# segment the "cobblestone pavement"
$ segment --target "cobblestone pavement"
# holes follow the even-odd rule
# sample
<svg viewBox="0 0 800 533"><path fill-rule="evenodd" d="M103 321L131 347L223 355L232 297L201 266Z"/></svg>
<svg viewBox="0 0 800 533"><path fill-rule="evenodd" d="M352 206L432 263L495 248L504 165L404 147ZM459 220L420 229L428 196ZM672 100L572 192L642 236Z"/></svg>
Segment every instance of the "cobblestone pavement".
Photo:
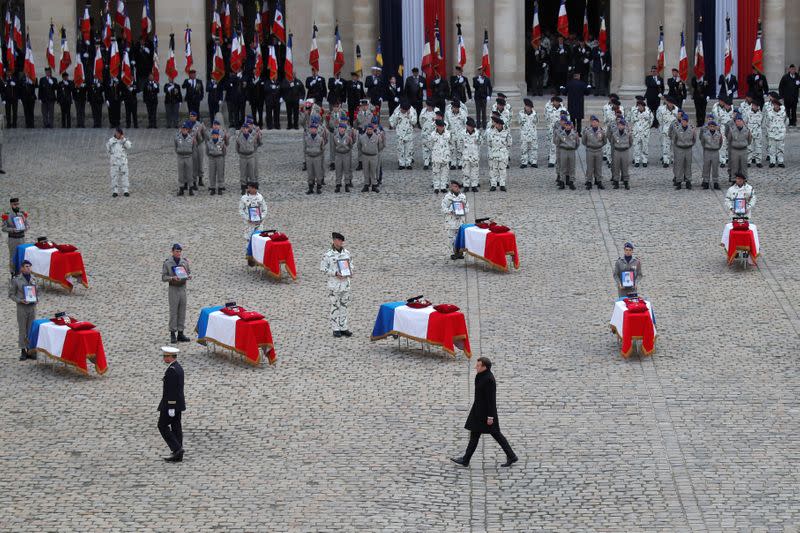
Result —
<svg viewBox="0 0 800 533"><path fill-rule="evenodd" d="M270 223L292 237L299 280L274 282L245 267L238 206L236 155L227 158L228 195L175 198L176 168L169 131L130 130L132 197L111 199L104 130L6 132L6 171L0 182L0 200L18 194L32 214L31 239L41 234L82 248L91 286L69 295L54 289L45 292L37 313L44 317L62 309L95 323L103 333L110 369L104 377L82 376L55 363L16 361L14 306L6 300L0 347L0 531L323 531L346 530L465 531L796 531L800 520L800 414L797 355L800 301L800 255L794 226L798 194L796 149L788 152L789 169L751 169L763 251L760 267L741 271L727 267L718 242L725 219L722 192L672 190L670 168L633 169L632 190L557 191L552 168L519 170L515 143L507 192L468 194L473 216L496 216L517 230L522 268L502 275L472 261L450 262L437 198L431 193L429 173L417 170L397 171L393 133L384 157L384 183L380 193L333 194L330 175L323 195L306 196L297 132L268 133L260 164ZM186 372L185 459L179 466L161 461L167 449L155 428L163 367L158 349L168 339L166 289L158 275L172 242L181 242L196 275L189 290L189 322L194 324L200 307L231 300L263 312L271 322L279 359L276 365L255 368L192 343L182 345L181 361ZM494 359L501 425L522 461L509 469L499 468L503 454L491 439L483 439L468 470L447 460L463 451L468 436L463 426L472 397L473 363L389 340L371 343L369 337L379 303L422 293L436 302L454 302L467 312L474 353ZM644 265L643 291L657 310L659 336L654 357L623 360L608 325L614 295L610 266L626 240L634 241ZM333 229L344 233L356 263L351 339L334 339L328 331L325 280L317 269ZM792 131L787 146L798 146L800 135ZM650 153L658 154L658 135L652 135ZM489 189L484 157L481 183Z"/></svg>

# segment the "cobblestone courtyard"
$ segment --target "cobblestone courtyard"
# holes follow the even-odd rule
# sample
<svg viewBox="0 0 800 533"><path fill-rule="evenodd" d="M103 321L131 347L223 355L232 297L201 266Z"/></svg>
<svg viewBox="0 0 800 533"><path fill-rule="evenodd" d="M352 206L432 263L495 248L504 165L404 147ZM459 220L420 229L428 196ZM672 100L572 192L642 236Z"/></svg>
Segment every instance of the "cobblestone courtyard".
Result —
<svg viewBox="0 0 800 533"><path fill-rule="evenodd" d="M299 275L297 282L268 280L246 266L238 206L237 155L227 157L227 195L176 198L176 164L169 130L129 130L132 197L111 199L105 146L108 130L6 131L6 175L0 178L0 201L19 195L33 217L29 241L40 234L82 249L91 288L45 291L37 315L63 310L96 324L103 334L110 370L104 377L82 376L55 363L17 361L14 305L5 299L0 341L0 530L5 531L665 531L797 531L800 526L800 422L798 351L800 327L800 250L797 237L797 132L787 138L787 169L751 169L763 255L757 268L740 271L727 267L718 241L726 218L722 192L699 189L700 152L694 152L695 191L673 190L670 171L657 164L659 137L651 136L651 168L632 170L632 190L557 191L540 130L540 169L519 170L517 131L507 193L490 193L484 156L481 194L468 193L472 216L495 216L516 230L522 269L503 275L473 262L451 262L439 208L418 150L415 171L397 171L394 134L390 132L381 193L333 194L331 172L323 195L306 196L298 132L266 132L260 162L262 191L269 206L267 227L284 230L293 242ZM186 377L185 456L182 465L162 462L167 450L155 426L164 368L158 348L168 339L166 289L159 272L173 242L180 242L196 276L189 289L188 322L195 325L200 307L232 300L264 313L272 325L278 364L255 368L192 343L180 344ZM388 341L368 340L380 303L419 295L460 306L467 316L474 354L494 359L500 423L521 461L509 469L498 468L504 455L491 439L483 439L468 470L452 464L447 457L462 454L468 436L463 426L472 397L473 362ZM615 295L610 266L630 239L644 263L642 292L651 300L658 318L659 336L654 357L623 360L607 325ZM355 263L350 339L334 339L328 329L325 278L317 269L333 230L344 232Z"/></svg>

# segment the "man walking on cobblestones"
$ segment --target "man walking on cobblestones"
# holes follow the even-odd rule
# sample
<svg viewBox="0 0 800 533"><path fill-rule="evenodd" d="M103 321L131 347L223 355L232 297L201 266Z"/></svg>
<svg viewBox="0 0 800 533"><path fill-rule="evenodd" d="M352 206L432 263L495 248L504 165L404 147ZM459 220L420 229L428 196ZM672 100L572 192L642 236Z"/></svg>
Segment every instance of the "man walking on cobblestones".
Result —
<svg viewBox="0 0 800 533"><path fill-rule="evenodd" d="M182 367L176 360L179 349L165 345L162 349L163 360L168 366L163 379L163 387L162 398L157 409L159 413L158 428L163 438L170 448L171 454L163 459L168 462L181 462L184 454L183 443L183 437L181 421L182 412L186 410L184 394L184 373Z"/></svg>

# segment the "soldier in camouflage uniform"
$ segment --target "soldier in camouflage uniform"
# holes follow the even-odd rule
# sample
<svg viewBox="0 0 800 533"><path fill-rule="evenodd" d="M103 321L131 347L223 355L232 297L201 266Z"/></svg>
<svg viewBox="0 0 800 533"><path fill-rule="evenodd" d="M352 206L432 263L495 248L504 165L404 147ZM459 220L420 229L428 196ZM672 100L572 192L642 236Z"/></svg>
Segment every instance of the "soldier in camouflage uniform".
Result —
<svg viewBox="0 0 800 533"><path fill-rule="evenodd" d="M427 139L434 130L436 117L432 99L428 98L426 101L426 107L419 114L419 122L422 132L422 138L423 140ZM429 170L431 163L431 152L430 145L426 142L422 142L423 162L423 170Z"/></svg>
<svg viewBox="0 0 800 533"><path fill-rule="evenodd" d="M559 168L562 179L558 181L558 185L559 189L565 189L565 183L571 190L575 190L574 182L576 161L575 158L577 149L580 144L580 138L573 129L573 123L567 119L564 123L564 129L556 135L556 142L559 152Z"/></svg>
<svg viewBox="0 0 800 533"><path fill-rule="evenodd" d="M673 162L672 143L670 136L670 131L672 126L677 120L678 110L673 101L670 97L664 97L664 102L657 108L656 116L661 134L662 155L661 159L664 168L666 168Z"/></svg>
<svg viewBox="0 0 800 533"><path fill-rule="evenodd" d="M481 130L476 129L476 122L472 117L468 117L466 124L466 130L462 138L463 142L463 162L464 190L465 192L471 187L472 192L478 192L479 182L480 152L480 145L483 139L483 135Z"/></svg>
<svg viewBox="0 0 800 533"><path fill-rule="evenodd" d="M414 151L414 127L417 122L417 115L416 110L411 107L408 101L403 100L390 116L389 121L391 127L396 129L397 135L398 165L400 170L406 169L411 171Z"/></svg>
<svg viewBox="0 0 800 533"><path fill-rule="evenodd" d="M772 168L777 164L780 168L785 168L784 159L784 153L785 139L788 121L785 109L778 100L772 103L766 114L765 121L765 126L767 138L767 148L769 163L769 167Z"/></svg>
<svg viewBox="0 0 800 533"><path fill-rule="evenodd" d="M437 119L435 123L435 130L425 139L431 151L431 161L434 193L438 194L440 190L443 192L447 189L449 166L451 158L450 153L450 142L451 134L446 129L445 121L441 119Z"/></svg>
<svg viewBox="0 0 800 533"><path fill-rule="evenodd" d="M512 145L512 138L510 130L506 129L503 119L493 115L492 118L493 126L486 131L485 138L488 149L488 157L490 180L490 191L495 191L498 184L501 191L506 191L506 178L510 149Z"/></svg>
<svg viewBox="0 0 800 533"><path fill-rule="evenodd" d="M617 110L620 110L624 117L624 109L621 105L619 100L616 94L612 93L609 98L609 102L603 106L603 124L604 122L606 132L612 132L616 127L618 117ZM610 142L603 147L603 158L610 166L612 159L611 151L613 147Z"/></svg>
<svg viewBox="0 0 800 533"><path fill-rule="evenodd" d="M728 161L728 147L726 133L727 129L733 121L734 114L734 110L729 99L723 98L715 103L712 109L712 116L719 126L723 139L723 144L719 154L719 159L720 167L724 169Z"/></svg>
<svg viewBox="0 0 800 533"><path fill-rule="evenodd" d="M327 285L331 304L330 315L330 323L334 337L349 337L353 334L348 329L348 307L351 300L351 277L353 266L350 252L344 248L345 237L335 231L332 235L332 246L325 254L320 265L320 270L328 276ZM343 267L349 267L350 273L341 271Z"/></svg>
<svg viewBox="0 0 800 533"><path fill-rule="evenodd" d="M467 113L465 106L461 106L461 102L457 99L452 102L451 106L445 113L445 122L450 133L451 137L451 160L450 169L462 169L462 150L463 146L462 137L464 131L466 127Z"/></svg>
<svg viewBox="0 0 800 533"><path fill-rule="evenodd" d="M466 196L461 191L461 184L456 180L451 180L450 185L450 189L443 198L441 204L441 210L444 215L444 224L448 235L448 239L452 260L463 259L463 252L455 249L455 242L460 226L465 222L469 207ZM460 202L460 209L458 214L454 203Z"/></svg>
<svg viewBox="0 0 800 533"><path fill-rule="evenodd" d="M524 109L519 112L520 136L521 149L520 160L520 168L525 168L529 165L534 168L538 168L538 133L537 129L538 121L538 116L533 106L533 102L528 98L524 98Z"/></svg>
<svg viewBox="0 0 800 533"><path fill-rule="evenodd" d="M316 122L312 121L307 131L304 135L304 154L306 162L307 174L308 172L307 181L308 188L306 194L313 194L316 185L316 193L321 194L324 177L324 153L327 142L326 138L320 131L320 125Z"/></svg>
<svg viewBox="0 0 800 533"><path fill-rule="evenodd" d="M732 184L735 174L740 173L747 177L748 173L747 166L747 153L748 147L752 140L751 134L744 122L742 115L737 112L735 115L733 124L727 128L725 135L729 150L729 180Z"/></svg>
<svg viewBox="0 0 800 533"><path fill-rule="evenodd" d="M742 115L751 134L752 140L748 147L748 162L755 164L758 168L762 168L763 152L763 129L764 115L758 102L753 101L748 107L744 108Z"/></svg>
<svg viewBox="0 0 800 533"><path fill-rule="evenodd" d="M10 209L2 212L2 232L8 234L9 270L12 276L16 274L14 259L17 247L18 246L25 243L25 231L30 228L29 215L26 211L22 210L19 205L19 198L14 197L10 199Z"/></svg>
<svg viewBox="0 0 800 533"><path fill-rule="evenodd" d="M106 146L107 151L110 157L112 197L118 197L118 187L122 188L124 197L129 197L129 186L128 163L127 152L131 147L131 142L125 138L122 128L116 128L114 136L107 141Z"/></svg>
<svg viewBox="0 0 800 533"><path fill-rule="evenodd" d="M248 117L239 132L237 132L235 139L235 144L236 150L239 156L240 182L241 195L245 193L246 183L251 182L258 182L257 155L257 148L262 145L262 131L253 124L252 118Z"/></svg>
<svg viewBox="0 0 800 533"><path fill-rule="evenodd" d="M637 97L636 105L629 115L628 119L628 123L632 125L633 153L634 166L639 167L641 165L646 168L648 164L648 160L650 133L653 121L653 113L646 105L646 100L642 97Z"/></svg>
<svg viewBox="0 0 800 533"><path fill-rule="evenodd" d="M229 140L227 132L220 129L220 122L214 119L210 137L205 141L205 148L208 161L209 191L210 195L222 194L224 188L225 176L225 162Z"/></svg>
<svg viewBox="0 0 800 533"><path fill-rule="evenodd" d="M556 144L555 129L559 122L561 117L561 113L563 109L561 104L562 100L560 96L553 96L549 102L545 105L545 115L546 119L549 148L548 153L548 168L554 168L556 160Z"/></svg>
<svg viewBox="0 0 800 533"><path fill-rule="evenodd" d="M583 143L586 148L586 177L585 186L587 190L591 190L593 182L597 185L598 189L604 189L602 182L602 153L605 145L607 144L606 131L600 127L599 118L595 115L590 116L590 127L585 129L582 134L582 139Z"/></svg>

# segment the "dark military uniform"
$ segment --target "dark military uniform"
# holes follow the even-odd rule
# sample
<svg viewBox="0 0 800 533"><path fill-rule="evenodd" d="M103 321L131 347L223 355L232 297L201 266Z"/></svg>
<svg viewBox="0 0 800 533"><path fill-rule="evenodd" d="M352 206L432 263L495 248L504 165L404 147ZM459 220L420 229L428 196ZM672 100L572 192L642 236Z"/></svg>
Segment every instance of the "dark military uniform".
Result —
<svg viewBox="0 0 800 533"><path fill-rule="evenodd" d="M17 118L19 91L18 92L17 84L10 72L7 72L4 82L3 93L3 98L5 101L6 125L7 128L17 128Z"/></svg>
<svg viewBox="0 0 800 533"><path fill-rule="evenodd" d="M347 95L347 86L348 82L339 76L329 78L328 83L328 93L327 97L330 107L335 102L342 104L346 101Z"/></svg>
<svg viewBox="0 0 800 533"><path fill-rule="evenodd" d="M222 101L223 91L222 86L212 78L208 84L206 94L210 120L213 121L220 108L220 102Z"/></svg>
<svg viewBox="0 0 800 533"><path fill-rule="evenodd" d="M125 116L126 128L130 128L132 124L134 128L138 128L138 101L137 97L138 89L137 84L133 83L129 86L125 86L121 87L122 96L125 104Z"/></svg>
<svg viewBox="0 0 800 533"><path fill-rule="evenodd" d="M143 91L143 100L147 108L148 120L148 128L157 128L157 118L158 96L160 88L157 82L148 80L144 86Z"/></svg>
<svg viewBox="0 0 800 533"><path fill-rule="evenodd" d="M79 86L73 86L73 97L75 105L76 115L76 128L85 128L85 106L87 98L87 85L84 83Z"/></svg>
<svg viewBox="0 0 800 533"><path fill-rule="evenodd" d="M67 79L62 79L57 88L57 101L58 101L61 113L61 128L71 128L71 111L73 96L75 90L73 82Z"/></svg>
<svg viewBox="0 0 800 533"><path fill-rule="evenodd" d="M292 80L284 80L281 84L281 96L284 100L287 112L287 129L299 129L299 101L305 97L305 89L302 83L296 78Z"/></svg>
<svg viewBox="0 0 800 533"><path fill-rule="evenodd" d="M479 76L474 77L472 82L473 86L476 110L476 124L479 129L485 129L487 125L486 111L488 99L492 96L492 87L491 80L480 72Z"/></svg>
<svg viewBox="0 0 800 533"><path fill-rule="evenodd" d="M22 82L19 87L21 91L20 97L22 101L25 120L25 128L34 128L34 111L36 99L36 91L37 87L35 81L32 82L22 75L23 82Z"/></svg>
<svg viewBox="0 0 800 533"><path fill-rule="evenodd" d="M184 371L178 362L174 361L167 368L164 375L162 397L157 409L159 413L158 428L163 438L174 454L183 451L183 438L181 420L182 412L186 410L184 394Z"/></svg>
<svg viewBox="0 0 800 533"><path fill-rule="evenodd" d="M168 128L178 128L179 113L180 105L183 99L180 87L172 81L167 82L164 86L166 119Z"/></svg>
<svg viewBox="0 0 800 533"><path fill-rule="evenodd" d="M363 99L365 95L364 84L358 79L349 81L347 87L347 98L348 116L351 127L354 123L356 114L356 110L359 105L361 99Z"/></svg>
<svg viewBox="0 0 800 533"><path fill-rule="evenodd" d="M109 122L111 126L115 128L120 126L121 114L122 90L118 81L112 78L110 82L106 85L105 92L106 100L108 103Z"/></svg>
<svg viewBox="0 0 800 533"><path fill-rule="evenodd" d="M96 79L89 88L88 91L89 100L92 112L93 124L94 128L102 128L103 105L105 101L104 91L101 80Z"/></svg>
<svg viewBox="0 0 800 533"><path fill-rule="evenodd" d="M435 107L445 111L445 101L449 99L450 93L450 89L447 81L440 77L437 77L431 83L431 91Z"/></svg>
<svg viewBox="0 0 800 533"><path fill-rule="evenodd" d="M41 110L44 128L52 128L54 119L54 108L57 98L58 82L53 76L43 76L39 81L38 99L41 101Z"/></svg>
<svg viewBox="0 0 800 533"><path fill-rule="evenodd" d="M196 111L199 120L200 116L200 103L202 102L204 95L204 87L202 81L197 79L188 79L183 82L182 87L184 90L184 98L187 103L188 111Z"/></svg>
<svg viewBox="0 0 800 533"><path fill-rule="evenodd" d="M262 128L264 121L264 109L265 87L265 81L261 78L250 77L247 81L247 100L250 104L251 114L256 125Z"/></svg>
<svg viewBox="0 0 800 533"><path fill-rule="evenodd" d="M264 81L263 89L264 93L264 101L266 116L266 125L267 129L280 129L280 103L281 95L280 86L276 80Z"/></svg>
<svg viewBox="0 0 800 533"><path fill-rule="evenodd" d="M417 75L413 75L406 79L403 88L404 95L411 105L417 112L418 119L422 109L424 92L426 85L426 78L423 76Z"/></svg>
<svg viewBox="0 0 800 533"><path fill-rule="evenodd" d="M225 99L227 103L229 116L229 122L231 127L239 127L244 121L244 113L241 107L242 79L238 76L234 75L229 75L225 85Z"/></svg>
<svg viewBox="0 0 800 533"><path fill-rule="evenodd" d="M322 106L324 100L327 94L327 90L324 78L318 75L306 77L305 85L308 98L313 98L317 104L317 105Z"/></svg>
<svg viewBox="0 0 800 533"><path fill-rule="evenodd" d="M453 100L457 99L462 103L466 103L467 101L472 99L472 93L468 79L459 73L458 75L451 76L450 81L451 95Z"/></svg>

